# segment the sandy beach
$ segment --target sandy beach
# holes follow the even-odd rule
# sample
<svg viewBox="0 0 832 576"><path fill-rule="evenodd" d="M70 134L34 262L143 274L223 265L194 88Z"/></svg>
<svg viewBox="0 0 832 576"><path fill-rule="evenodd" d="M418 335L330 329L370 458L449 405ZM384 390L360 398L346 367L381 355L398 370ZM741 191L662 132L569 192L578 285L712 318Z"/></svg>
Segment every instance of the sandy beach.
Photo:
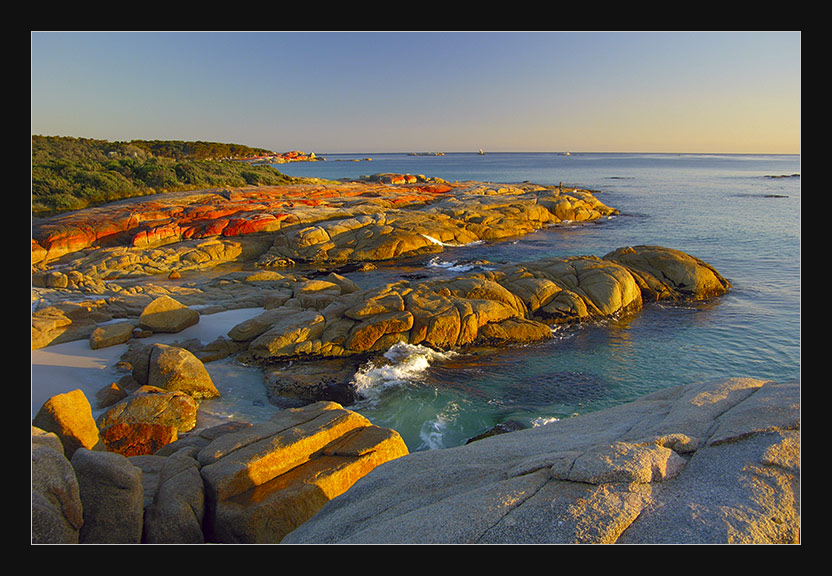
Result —
<svg viewBox="0 0 832 576"><path fill-rule="evenodd" d="M93 403L96 394L101 388L117 380L127 372L117 370L116 364L127 349L126 344L95 350L91 349L88 340L79 340L32 351L31 374L31 400L33 417L47 399L54 395L80 388ZM239 365L229 361L219 361L205 364L223 398L204 402L200 410L199 428L234 417L259 417L275 412L278 408L269 405L260 370ZM223 335L235 325L260 313L263 309L249 308L201 316L199 323L177 334L156 334L145 341L150 342L170 343L196 338L206 344Z"/></svg>

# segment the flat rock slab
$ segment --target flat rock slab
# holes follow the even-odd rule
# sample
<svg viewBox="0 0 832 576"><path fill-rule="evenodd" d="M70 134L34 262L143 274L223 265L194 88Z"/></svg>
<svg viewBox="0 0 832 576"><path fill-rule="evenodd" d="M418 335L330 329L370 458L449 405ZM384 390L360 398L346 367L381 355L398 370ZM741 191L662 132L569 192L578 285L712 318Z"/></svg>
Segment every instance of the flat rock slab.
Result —
<svg viewBox="0 0 832 576"><path fill-rule="evenodd" d="M407 454L407 448L398 433L372 425L367 419L332 402L319 402L302 408L282 410L267 422L222 435L201 449L198 454L208 507L208 541L239 543L277 543L288 533L312 516L328 501L343 493L359 478L381 464Z"/></svg>
<svg viewBox="0 0 832 576"><path fill-rule="evenodd" d="M800 384L739 378L667 388L626 405L533 428L485 438L457 448L413 453L374 470L282 540L286 543L799 543L800 517Z"/></svg>

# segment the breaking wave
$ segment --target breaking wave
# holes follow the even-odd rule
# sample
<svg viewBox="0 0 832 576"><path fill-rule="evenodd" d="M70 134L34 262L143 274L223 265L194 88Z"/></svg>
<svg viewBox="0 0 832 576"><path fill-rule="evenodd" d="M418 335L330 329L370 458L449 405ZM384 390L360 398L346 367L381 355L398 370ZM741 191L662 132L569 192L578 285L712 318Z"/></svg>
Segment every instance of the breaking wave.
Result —
<svg viewBox="0 0 832 576"><path fill-rule="evenodd" d="M390 388L421 380L433 361L449 359L456 354L452 351L446 352L440 352L424 346L404 343L397 343L384 353L383 358L376 361L370 361L359 369L353 377L353 383L356 394L362 399L370 401L376 400L381 393Z"/></svg>
<svg viewBox="0 0 832 576"><path fill-rule="evenodd" d="M439 257L434 257L425 265L430 268L439 268L446 271L457 273L467 272L473 269L491 270L494 268L487 265L488 263L477 261L453 261L443 260Z"/></svg>

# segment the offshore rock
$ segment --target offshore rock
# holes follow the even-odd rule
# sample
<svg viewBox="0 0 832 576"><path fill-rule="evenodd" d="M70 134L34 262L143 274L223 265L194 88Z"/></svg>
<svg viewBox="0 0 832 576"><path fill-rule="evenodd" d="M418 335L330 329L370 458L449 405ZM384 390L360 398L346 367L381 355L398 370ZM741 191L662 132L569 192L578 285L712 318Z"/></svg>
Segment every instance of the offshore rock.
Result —
<svg viewBox="0 0 832 576"><path fill-rule="evenodd" d="M638 246L621 248L604 256L603 258L617 262L626 267L637 281L645 298L653 300L703 300L724 294L730 287L730 283L725 279L711 266L701 260L680 251L658 246Z"/></svg>
<svg viewBox="0 0 832 576"><path fill-rule="evenodd" d="M539 427L502 434L450 449L416 452L379 467L358 481L347 493L324 505L321 511L283 539L283 543L632 543L798 543L800 534L800 384L735 378L666 389L611 409L565 419Z"/></svg>

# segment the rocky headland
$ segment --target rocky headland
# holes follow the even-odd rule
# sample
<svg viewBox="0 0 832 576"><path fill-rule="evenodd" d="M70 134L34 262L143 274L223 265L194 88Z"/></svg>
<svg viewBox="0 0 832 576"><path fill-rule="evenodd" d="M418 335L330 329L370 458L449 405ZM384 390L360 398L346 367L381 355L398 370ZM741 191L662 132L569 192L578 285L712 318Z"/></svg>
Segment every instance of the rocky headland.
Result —
<svg viewBox="0 0 832 576"><path fill-rule="evenodd" d="M92 349L127 343L122 365L127 373L89 400L79 390L51 398L33 419L33 542L274 542L287 541L518 542L705 541L795 542L799 523L799 387L738 379L671 391L601 416L589 415L537 429L497 435L456 449L410 454L395 431L378 428L346 407L352 400L349 380L359 363L398 344L449 350L475 346L508 346L552 338L552 326L635 314L649 301L705 300L726 293L731 284L707 263L677 250L656 246L625 246L607 255L544 259L436 280L400 280L364 287L342 273L457 246L520 236L547 226L596 220L617 214L588 191L530 184L451 183L421 176L382 174L356 181L175 193L122 201L33 223L33 349L85 338ZM271 402L285 409L268 422L239 422L205 430L194 429L200 402L220 394L203 364L230 356L261 367ZM144 344L150 333L179 333L206 314L238 308L264 309L212 343ZM735 490L713 499L689 491L719 472L714 466L738 462L728 451L754 445L749 469L733 470ZM719 460L701 473L699 462Z"/></svg>

